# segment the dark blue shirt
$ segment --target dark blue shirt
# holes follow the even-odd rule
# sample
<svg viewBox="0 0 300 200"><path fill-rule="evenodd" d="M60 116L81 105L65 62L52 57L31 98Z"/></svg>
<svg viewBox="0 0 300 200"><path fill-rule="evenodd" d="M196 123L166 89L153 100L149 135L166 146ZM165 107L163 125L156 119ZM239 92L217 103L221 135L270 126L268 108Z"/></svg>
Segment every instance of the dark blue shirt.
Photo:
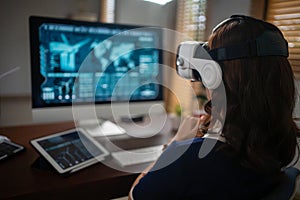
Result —
<svg viewBox="0 0 300 200"><path fill-rule="evenodd" d="M133 190L133 196L134 200L145 200L149 199L153 200L164 199L196 199L200 200L207 199L220 199L224 200L228 199L232 200L237 199L242 200L249 199L253 200L260 199L271 191L274 185L274 177L257 173L249 169L242 167L237 159L230 158L219 148L222 142L211 139L195 138L197 139L180 142L174 142L165 150L152 169L147 175L143 177ZM205 142L209 142L214 145L207 155L202 158L198 157L200 148Z"/></svg>

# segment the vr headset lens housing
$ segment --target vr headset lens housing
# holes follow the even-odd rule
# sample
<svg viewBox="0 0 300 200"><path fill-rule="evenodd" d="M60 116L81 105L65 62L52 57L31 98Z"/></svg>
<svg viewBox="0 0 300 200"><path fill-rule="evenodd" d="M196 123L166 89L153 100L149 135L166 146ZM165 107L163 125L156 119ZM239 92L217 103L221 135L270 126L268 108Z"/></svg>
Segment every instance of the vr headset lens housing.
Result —
<svg viewBox="0 0 300 200"><path fill-rule="evenodd" d="M182 42L179 46L177 50L177 55L176 66L177 72L181 77L195 81L202 81L204 86L210 89L215 89L221 83L222 79L221 75L222 73L218 63L212 59L209 53L206 49L206 44L190 41Z"/></svg>

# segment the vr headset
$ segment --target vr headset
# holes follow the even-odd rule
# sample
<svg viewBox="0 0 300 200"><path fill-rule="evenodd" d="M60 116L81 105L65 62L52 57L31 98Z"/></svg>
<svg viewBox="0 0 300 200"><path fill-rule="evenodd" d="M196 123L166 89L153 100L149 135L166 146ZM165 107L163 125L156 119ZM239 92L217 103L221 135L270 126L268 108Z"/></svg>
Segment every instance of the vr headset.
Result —
<svg viewBox="0 0 300 200"><path fill-rule="evenodd" d="M273 30L270 28L264 32L255 39L251 41L240 44L226 46L214 49L209 49L207 43L203 43L194 41L188 41L180 43L177 50L176 65L176 69L179 76L194 81L201 81L206 88L211 89L215 89L222 83L222 71L218 62L228 60L253 57L266 56L281 56L288 57L288 43L277 30ZM261 20L246 16L238 15L233 15L216 26L213 30L213 33L226 23L235 20L253 20L261 22L268 26L274 26Z"/></svg>

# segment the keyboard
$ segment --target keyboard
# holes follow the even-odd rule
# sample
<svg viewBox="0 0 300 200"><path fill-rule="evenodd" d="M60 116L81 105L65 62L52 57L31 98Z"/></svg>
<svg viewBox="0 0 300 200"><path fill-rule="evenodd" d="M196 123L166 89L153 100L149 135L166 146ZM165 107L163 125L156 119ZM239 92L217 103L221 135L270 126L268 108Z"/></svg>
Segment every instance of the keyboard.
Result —
<svg viewBox="0 0 300 200"><path fill-rule="evenodd" d="M163 151L163 145L156 145L158 146L153 146L140 148L136 149L126 150L116 152L112 152L111 154L113 158L117 160L121 166L128 166L132 165L145 163L154 161L160 156Z"/></svg>

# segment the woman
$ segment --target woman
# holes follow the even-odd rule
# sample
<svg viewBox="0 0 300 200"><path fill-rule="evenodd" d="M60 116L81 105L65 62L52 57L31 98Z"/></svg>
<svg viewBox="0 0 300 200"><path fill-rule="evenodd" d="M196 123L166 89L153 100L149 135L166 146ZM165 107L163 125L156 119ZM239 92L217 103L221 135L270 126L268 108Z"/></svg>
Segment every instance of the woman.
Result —
<svg viewBox="0 0 300 200"><path fill-rule="evenodd" d="M264 43L271 41L274 34L280 39L279 44L287 44L278 28L269 23L246 16L233 16L217 26L213 31L208 41L208 48L211 55L220 64L227 101L227 109L221 134L216 137L204 137L213 136L209 131L202 137L197 137L199 124L207 124L208 115L199 119L190 117L185 119L177 133L159 159L139 176L133 185L130 195L134 200L143 199L256 199L261 199L271 191L277 183L283 169L292 163L295 157L297 144L296 138L299 134L299 130L292 119L292 115L295 104L295 89L292 69L287 59L288 53L287 45L282 45L277 48L276 44L270 49ZM215 56L216 49L227 48L230 54L245 43L254 44L258 47L244 55L230 56L222 60ZM199 150L206 140L217 140L212 150L204 157L199 157ZM220 87L209 92L211 98L216 100L220 99ZM209 112L211 106L209 102L205 108ZM263 52L272 51L272 55Z"/></svg>

